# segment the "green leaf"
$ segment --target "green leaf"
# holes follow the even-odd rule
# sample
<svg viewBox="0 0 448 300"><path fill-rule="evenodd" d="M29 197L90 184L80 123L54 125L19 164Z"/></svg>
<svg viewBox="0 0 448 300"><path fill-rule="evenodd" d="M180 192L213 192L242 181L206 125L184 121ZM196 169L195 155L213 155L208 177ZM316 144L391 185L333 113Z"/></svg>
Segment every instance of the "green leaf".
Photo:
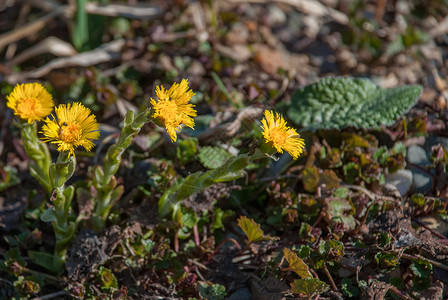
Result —
<svg viewBox="0 0 448 300"><path fill-rule="evenodd" d="M339 261L344 255L344 253L345 249L343 244L339 241L332 239L321 243L319 246L319 250L320 254L324 255L327 263L328 262Z"/></svg>
<svg viewBox="0 0 448 300"><path fill-rule="evenodd" d="M312 277L312 275L309 270L309 268L306 264L302 259L298 257L296 253L287 248L283 248L283 253L289 265L289 269L294 272L302 278L308 278Z"/></svg>
<svg viewBox="0 0 448 300"><path fill-rule="evenodd" d="M306 167L303 172L303 177L302 179L305 190L311 193L315 192L317 188L319 181L319 172L318 168L314 166L309 166L311 167Z"/></svg>
<svg viewBox="0 0 448 300"><path fill-rule="evenodd" d="M387 146L383 146L379 148L378 149L373 155L372 158L376 161L383 165L387 164L387 160L390 156L389 150L388 150Z"/></svg>
<svg viewBox="0 0 448 300"><path fill-rule="evenodd" d="M400 277L390 277L389 282L396 287L401 290L403 290L405 288L405 284L402 278Z"/></svg>
<svg viewBox="0 0 448 300"><path fill-rule="evenodd" d="M399 263L399 258L397 253L393 252L379 252L375 255L375 259L380 269L385 270L390 270L395 268L398 267Z"/></svg>
<svg viewBox="0 0 448 300"><path fill-rule="evenodd" d="M197 138L187 138L189 139L181 140L178 143L177 153L176 156L180 163L183 165L187 163L193 159L197 151L197 148L198 142Z"/></svg>
<svg viewBox="0 0 448 300"><path fill-rule="evenodd" d="M257 223L252 219L250 219L244 216L240 216L238 220L238 225L244 232L248 238L250 244L251 243L266 240L277 240L280 238L268 236L265 236L263 231L258 223Z"/></svg>
<svg viewBox="0 0 448 300"><path fill-rule="evenodd" d="M5 166L2 170L3 175L3 179L0 183L0 192L10 187L20 183L20 180L18 176L18 173L16 169L9 166Z"/></svg>
<svg viewBox="0 0 448 300"><path fill-rule="evenodd" d="M345 141L346 145L346 147L349 146L353 148L357 147L366 148L370 148L371 146L369 141L363 137L357 134L353 133L346 132L342 132L341 134Z"/></svg>
<svg viewBox="0 0 448 300"><path fill-rule="evenodd" d="M85 10L85 6L88 0L76 0L76 8L77 6L75 20L72 32L72 40L74 45L77 50L82 50L83 46L87 43L89 39L88 18L87 14Z"/></svg>
<svg viewBox="0 0 448 300"><path fill-rule="evenodd" d="M350 184L353 184L355 181L360 175L360 169L359 165L354 162L349 162L343 166L343 170L345 178L345 181Z"/></svg>
<svg viewBox="0 0 448 300"><path fill-rule="evenodd" d="M326 216L328 216L328 219L334 222L342 221L344 223L344 227L350 230L354 230L356 226L356 222L354 218L350 213L353 208L349 201L345 199L333 198L328 198L328 205L326 213Z"/></svg>
<svg viewBox="0 0 448 300"><path fill-rule="evenodd" d="M383 248L390 244L393 240L393 235L389 232L381 232L379 236L378 237L378 243L380 248Z"/></svg>
<svg viewBox="0 0 448 300"><path fill-rule="evenodd" d="M342 198L342 199L347 198L349 192L348 188L344 187L339 187L341 188L337 188L333 193L335 197Z"/></svg>
<svg viewBox="0 0 448 300"><path fill-rule="evenodd" d="M417 276L421 278L428 278L432 273L433 267L431 263L423 259L418 258L413 260L413 263L410 268L416 276Z"/></svg>
<svg viewBox="0 0 448 300"><path fill-rule="evenodd" d="M56 222L57 220L57 218L54 207L50 207L41 215L40 219L44 222Z"/></svg>
<svg viewBox="0 0 448 300"><path fill-rule="evenodd" d="M198 155L199 157L200 162L206 167L210 169L214 169L222 167L229 158L233 157L233 155L231 154L226 150L220 147L204 146L200 151Z"/></svg>
<svg viewBox="0 0 448 300"><path fill-rule="evenodd" d="M222 211L221 208L214 208L214 216L211 229L212 229L212 232L214 232L214 230L220 229L224 230L223 218L230 213L233 213L233 211Z"/></svg>
<svg viewBox="0 0 448 300"><path fill-rule="evenodd" d="M355 297L359 296L360 292L360 290L357 286L353 285L353 281L352 280L348 278L344 278L341 282L341 288L344 295L350 297Z"/></svg>
<svg viewBox="0 0 448 300"><path fill-rule="evenodd" d="M184 214L183 213L181 220L181 225L183 225L189 228L192 228L197 224L199 220L195 213L193 212L189 212Z"/></svg>
<svg viewBox="0 0 448 300"><path fill-rule="evenodd" d="M100 286L103 291L112 291L117 289L118 287L118 283L116 278L113 272L110 270L106 268L101 266L99 269L98 276L101 286Z"/></svg>
<svg viewBox="0 0 448 300"><path fill-rule="evenodd" d="M425 198L423 194L417 193L419 194L413 194L411 197L411 202L415 204L419 207L423 207L424 206L426 202Z"/></svg>
<svg viewBox="0 0 448 300"><path fill-rule="evenodd" d="M57 273L62 270L60 270L60 259L51 254L45 252L33 251L28 251L28 255L29 259L38 265L45 268L46 269L52 271L53 273Z"/></svg>
<svg viewBox="0 0 448 300"><path fill-rule="evenodd" d="M250 157L246 155L239 155L239 156L229 160L220 168L214 170L210 170L204 173L198 172L192 174L186 177L185 180L178 182L171 187L163 194L158 203L159 213L163 218L170 213L175 205L187 198L195 193L200 192L214 184L214 183L231 181L239 178L243 176L244 168L248 166L250 159Z"/></svg>
<svg viewBox="0 0 448 300"><path fill-rule="evenodd" d="M384 89L377 86L369 79L357 78L328 77L323 79L316 83L307 86L297 91L292 98L292 104L288 112L288 116L295 124L311 129L332 128L341 129L346 127L367 128L379 127L381 125L390 125L394 123L397 118L406 113L409 108L415 104L422 91L421 85L409 85L393 88Z"/></svg>
<svg viewBox="0 0 448 300"><path fill-rule="evenodd" d="M293 293L305 295L309 297L311 297L315 295L323 293L329 290L329 286L325 283L318 279L314 278L304 278L302 279L298 279L291 283L291 292Z"/></svg>
<svg viewBox="0 0 448 300"><path fill-rule="evenodd" d="M226 294L226 290L224 286L219 284L213 284L210 282L204 282L200 281L199 283L198 281L198 289L200 296L204 298L204 299L215 300L220 300L225 298Z"/></svg>

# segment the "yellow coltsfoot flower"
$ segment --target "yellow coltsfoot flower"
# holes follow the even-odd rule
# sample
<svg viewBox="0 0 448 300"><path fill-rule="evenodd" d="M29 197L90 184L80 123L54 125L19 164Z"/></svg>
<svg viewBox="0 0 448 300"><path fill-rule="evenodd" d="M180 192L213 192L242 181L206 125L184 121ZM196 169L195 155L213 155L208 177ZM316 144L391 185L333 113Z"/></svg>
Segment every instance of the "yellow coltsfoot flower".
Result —
<svg viewBox="0 0 448 300"><path fill-rule="evenodd" d="M304 145L304 141L299 135L295 129L287 126L286 122L280 114L276 113L274 118L274 112L266 110L264 113L265 118L261 121L265 143L273 149L282 154L284 149L286 151L294 158L292 159L297 159L303 152Z"/></svg>
<svg viewBox="0 0 448 300"><path fill-rule="evenodd" d="M151 98L151 102L154 112L152 115L156 122L164 126L167 130L172 142L177 141L177 135L176 131L179 132L181 128L181 123L193 129L194 125L194 121L192 117L197 117L197 112L193 109L194 105L189 102L194 94L192 90L188 90L188 80L183 79L180 84L174 83L168 91L162 86L156 86L156 94L159 100L157 101Z"/></svg>
<svg viewBox="0 0 448 300"><path fill-rule="evenodd" d="M95 115L91 114L91 110L76 102L76 103L66 105L62 104L55 109L56 118L52 114L51 118L47 117L43 122L47 123L43 125L41 133L44 135L43 141L50 142L58 146L57 150L61 152L69 152L69 156L74 154L74 149L79 146L84 147L86 151L90 151L93 148L94 144L91 140L98 139L100 134L99 131L99 127Z"/></svg>
<svg viewBox="0 0 448 300"><path fill-rule="evenodd" d="M7 102L7 107L11 108L17 116L31 124L41 120L52 112L54 104L51 94L39 83L25 83L27 84L16 85L10 95L6 96Z"/></svg>

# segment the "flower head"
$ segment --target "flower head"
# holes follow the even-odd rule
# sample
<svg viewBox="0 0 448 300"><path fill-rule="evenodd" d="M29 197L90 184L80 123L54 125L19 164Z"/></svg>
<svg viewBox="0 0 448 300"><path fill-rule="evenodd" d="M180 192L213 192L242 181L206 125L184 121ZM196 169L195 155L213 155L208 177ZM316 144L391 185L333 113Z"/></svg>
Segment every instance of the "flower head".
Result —
<svg viewBox="0 0 448 300"><path fill-rule="evenodd" d="M180 84L174 83L168 91L162 86L156 86L156 94L158 98L158 102L151 98L151 102L154 112L152 116L156 121L161 123L167 130L172 142L177 141L177 135L176 131L180 131L180 125L183 124L193 129L194 123L193 117L197 116L197 112L193 109L194 105L189 102L194 94L192 90L188 90L188 80L184 79Z"/></svg>
<svg viewBox="0 0 448 300"><path fill-rule="evenodd" d="M14 114L25 120L30 124L41 120L52 112L54 104L52 97L42 85L38 83L25 83L27 84L16 85L10 95L6 96L7 102L7 107L11 108L14 112Z"/></svg>
<svg viewBox="0 0 448 300"><path fill-rule="evenodd" d="M66 105L62 104L55 109L56 118L52 114L51 118L47 117L43 122L47 123L43 125L41 132L44 136L43 140L57 145L60 152L69 152L69 156L74 154L74 148L82 145L88 152L93 148L94 144L91 140L99 138L99 126L94 115L89 113L92 111L76 101L76 103Z"/></svg>
<svg viewBox="0 0 448 300"><path fill-rule="evenodd" d="M266 144L280 153L283 153L283 150L287 151L295 160L300 156L303 151L304 145L304 140L300 138L296 130L287 126L286 122L280 114L276 113L274 118L274 112L265 110L264 114L265 118L261 122L262 124L263 134Z"/></svg>

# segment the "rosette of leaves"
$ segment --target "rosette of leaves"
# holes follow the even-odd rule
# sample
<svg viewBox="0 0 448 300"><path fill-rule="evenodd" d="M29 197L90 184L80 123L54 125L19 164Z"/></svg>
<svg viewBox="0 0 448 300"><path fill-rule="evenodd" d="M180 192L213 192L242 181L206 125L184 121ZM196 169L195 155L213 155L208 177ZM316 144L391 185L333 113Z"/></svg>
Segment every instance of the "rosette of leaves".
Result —
<svg viewBox="0 0 448 300"><path fill-rule="evenodd" d="M356 78L329 77L323 79L316 83L307 86L295 92L292 98L292 103L287 115L293 122L308 129L340 129L348 127L363 128L374 128L383 125L390 125L394 123L396 119L406 113L416 102L422 91L421 85L408 85L392 88L382 88L377 86L370 79Z"/></svg>

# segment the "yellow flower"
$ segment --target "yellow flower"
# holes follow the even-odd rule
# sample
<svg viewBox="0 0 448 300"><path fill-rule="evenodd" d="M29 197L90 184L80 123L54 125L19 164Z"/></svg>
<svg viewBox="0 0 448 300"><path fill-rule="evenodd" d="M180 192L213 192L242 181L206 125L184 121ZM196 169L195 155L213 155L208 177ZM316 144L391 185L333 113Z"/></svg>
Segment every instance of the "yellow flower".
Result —
<svg viewBox="0 0 448 300"><path fill-rule="evenodd" d="M180 132L181 126L179 125L183 124L193 129L194 123L193 117L197 116L197 112L193 109L194 105L189 102L194 94L192 90L188 90L188 80L184 79L180 84L174 83L168 91L162 86L156 86L156 94L159 100L157 101L151 98L151 102L154 112L152 116L155 120L166 128L169 135L170 135L171 141L175 142L177 139L177 135L176 131Z"/></svg>
<svg viewBox="0 0 448 300"><path fill-rule="evenodd" d="M7 107L11 108L17 116L31 124L41 120L52 112L54 104L52 97L42 85L38 83L28 83L26 84L16 85L10 95L6 96L7 102Z"/></svg>
<svg viewBox="0 0 448 300"><path fill-rule="evenodd" d="M82 145L88 152L93 148L94 144L91 140L100 138L99 127L94 114L90 115L90 110L78 102L66 105L62 104L55 109L56 119L52 114L51 118L47 117L43 122L47 123L43 125L41 133L44 135L43 141L50 142L58 146L57 150L61 152L69 152L69 156L74 154L74 148Z"/></svg>
<svg viewBox="0 0 448 300"><path fill-rule="evenodd" d="M262 125L263 133L264 138L267 145L275 149L278 153L283 153L283 150L287 151L293 158L293 159L297 159L303 152L304 144L304 140L300 138L296 130L287 126L286 122L280 114L276 113L275 118L272 111L265 110L264 114L265 118L261 121Z"/></svg>

